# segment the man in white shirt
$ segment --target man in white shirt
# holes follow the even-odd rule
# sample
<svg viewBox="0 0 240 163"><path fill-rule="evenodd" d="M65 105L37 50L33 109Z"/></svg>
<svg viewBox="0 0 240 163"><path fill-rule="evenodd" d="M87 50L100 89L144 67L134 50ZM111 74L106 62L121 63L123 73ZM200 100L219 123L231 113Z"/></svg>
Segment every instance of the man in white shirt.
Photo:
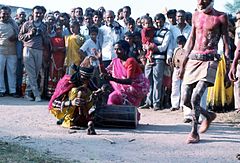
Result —
<svg viewBox="0 0 240 163"><path fill-rule="evenodd" d="M90 34L89 29L92 25L92 16L90 15L85 14L83 17L83 24L84 25L80 26L80 34L84 36L86 41L88 39L90 38Z"/></svg>
<svg viewBox="0 0 240 163"><path fill-rule="evenodd" d="M103 63L105 67L110 64L111 60L116 57L116 54L114 52L113 44L118 41L122 39L123 39L124 35L123 29L121 25L118 22L114 21L115 17L115 15L113 11L111 10L109 10L104 13L104 17L106 24L100 27L98 37L99 35L99 43L102 54Z"/></svg>
<svg viewBox="0 0 240 163"><path fill-rule="evenodd" d="M98 33L98 28L96 26L92 26L89 30L90 36L90 38L84 42L84 43L80 48L80 53L84 53L87 56L95 56L96 54L99 50L98 37L97 39Z"/></svg>
<svg viewBox="0 0 240 163"><path fill-rule="evenodd" d="M173 26L172 25L171 31L172 29L173 38L171 43L171 47L173 51L176 47L177 49L177 37L182 35L187 39L189 36L191 31L191 27L190 25L186 23L186 14L184 10L180 10L176 12L177 25ZM171 102L172 108L171 106L171 111L177 110L179 109L181 104L180 105L181 87L181 81L178 76L178 74L179 68L174 67L173 73L172 76L172 89L171 98Z"/></svg>

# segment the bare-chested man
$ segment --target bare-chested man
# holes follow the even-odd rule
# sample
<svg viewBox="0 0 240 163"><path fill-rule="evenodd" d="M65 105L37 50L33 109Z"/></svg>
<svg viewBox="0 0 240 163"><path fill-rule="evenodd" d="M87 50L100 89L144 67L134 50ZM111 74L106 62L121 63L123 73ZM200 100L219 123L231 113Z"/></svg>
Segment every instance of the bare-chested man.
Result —
<svg viewBox="0 0 240 163"><path fill-rule="evenodd" d="M187 139L187 143L196 143L200 140L198 132L202 133L206 132L212 120L215 120L216 114L206 111L200 107L200 101L203 94L206 88L213 85L215 81L216 72L218 64L219 56L217 53L217 49L219 40L222 37L224 44L225 52L225 56L227 63L229 63L228 52L229 52L228 43L228 19L226 14L222 12L216 11L213 7L214 0L197 0L197 11L194 13L192 21L192 30L188 40L184 48L186 53L186 58L181 68L179 76L181 78L183 78L183 84L182 99L185 105L193 109L193 123L192 129ZM200 113L204 115L207 118L202 123L198 131L198 121Z"/></svg>

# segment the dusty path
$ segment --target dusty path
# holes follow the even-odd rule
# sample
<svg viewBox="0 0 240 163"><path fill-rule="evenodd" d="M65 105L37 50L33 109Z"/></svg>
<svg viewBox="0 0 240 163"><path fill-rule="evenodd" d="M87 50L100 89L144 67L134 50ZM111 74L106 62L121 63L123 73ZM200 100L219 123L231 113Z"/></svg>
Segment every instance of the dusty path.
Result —
<svg viewBox="0 0 240 163"><path fill-rule="evenodd" d="M0 140L17 143L51 155L81 162L99 162L103 163L110 162L164 162L202 162L221 162L225 163L240 162L236 158L236 154L240 152L240 128L233 124L224 123L220 122L223 115L219 113L219 118L215 120L207 133L200 135L202 141L198 144L190 145L185 144L186 137L191 128L189 124L182 123L182 113L178 111L176 112L171 112L167 110L159 111L155 112L150 110L140 110L142 117L139 127L136 129L97 129L98 136L87 136L85 130L80 130L75 133L69 133L69 130L56 125L56 119L48 113L47 106L47 102L42 102L38 103L26 101L25 99L16 99L9 97L4 97L0 99ZM224 117L231 118L235 113L230 114L225 114ZM110 140L115 142L115 144L111 144Z"/></svg>

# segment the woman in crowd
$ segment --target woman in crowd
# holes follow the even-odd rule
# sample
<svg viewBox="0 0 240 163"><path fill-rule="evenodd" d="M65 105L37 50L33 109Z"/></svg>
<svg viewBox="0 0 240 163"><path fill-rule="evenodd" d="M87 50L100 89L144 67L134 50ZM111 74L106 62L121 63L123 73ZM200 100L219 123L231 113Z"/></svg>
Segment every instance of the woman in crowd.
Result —
<svg viewBox="0 0 240 163"><path fill-rule="evenodd" d="M101 64L100 65L100 70L106 80L109 80L114 90L109 96L107 104L111 104L120 105L126 104L135 106L139 106L143 98L145 97L149 90L149 82L147 78L146 79L144 75L139 64L134 58L130 57L128 57L129 49L129 43L124 40L120 40L114 44L114 50L118 58L114 58L108 67L105 69L102 63L101 55L99 58Z"/></svg>
<svg viewBox="0 0 240 163"><path fill-rule="evenodd" d="M53 95L54 91L59 80L64 76L65 72L64 68L65 52L66 51L64 38L62 34L62 27L60 24L56 24L55 28L56 36L51 38L50 40L51 46L51 59L49 71L48 87L47 96L50 97Z"/></svg>

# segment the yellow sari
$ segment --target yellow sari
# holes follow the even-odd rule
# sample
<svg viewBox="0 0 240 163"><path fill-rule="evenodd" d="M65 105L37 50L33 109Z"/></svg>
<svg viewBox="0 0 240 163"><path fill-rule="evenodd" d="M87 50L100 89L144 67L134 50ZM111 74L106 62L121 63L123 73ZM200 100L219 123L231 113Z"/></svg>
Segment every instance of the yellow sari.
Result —
<svg viewBox="0 0 240 163"><path fill-rule="evenodd" d="M226 65L225 58L226 57L222 56L217 69L215 82L213 87L209 87L208 90L207 102L207 106L211 108L213 110L217 112L223 112L228 111L233 109L233 98L234 100L233 91L233 85L229 86L231 87L225 88L225 86L224 82L226 71Z"/></svg>
<svg viewBox="0 0 240 163"><path fill-rule="evenodd" d="M72 126L76 126L76 124L74 124L74 119L79 115L76 115L76 111L79 112L79 108L75 106L66 106L65 108L64 106L62 110L58 109L60 108L55 108L53 107L50 111L57 119L62 120L63 120L62 126L68 128ZM86 88L84 92L83 92L81 97L80 98L88 102L83 106L80 107L80 108L82 111L83 115L88 115L88 112L93 105L93 101L88 101L90 96L92 92L90 89ZM71 101L77 97L79 89L75 87L71 89L68 94L65 95L62 100L63 101L67 99L68 100L72 100ZM87 120L88 117L83 117ZM85 119L84 119L80 121L85 121ZM68 96L68 99L67 98Z"/></svg>
<svg viewBox="0 0 240 163"><path fill-rule="evenodd" d="M76 64L75 65L79 66L80 64L83 60L85 56L84 55L80 55L79 50L80 48L83 44L85 40L83 36L79 35L69 35L71 36L66 36L65 40L66 48L66 55L64 65L68 67L72 65L72 64Z"/></svg>

